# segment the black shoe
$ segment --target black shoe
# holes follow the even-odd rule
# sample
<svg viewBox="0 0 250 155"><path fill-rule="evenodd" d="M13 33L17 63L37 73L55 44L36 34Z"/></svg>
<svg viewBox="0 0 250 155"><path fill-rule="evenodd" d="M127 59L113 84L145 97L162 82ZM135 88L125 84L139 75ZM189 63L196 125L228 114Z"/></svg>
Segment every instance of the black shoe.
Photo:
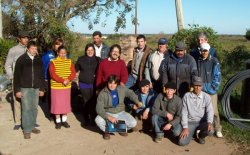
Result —
<svg viewBox="0 0 250 155"><path fill-rule="evenodd" d="M205 144L205 138L199 138L198 141L199 144Z"/></svg>
<svg viewBox="0 0 250 155"><path fill-rule="evenodd" d="M55 126L56 129L61 129L61 123L56 123Z"/></svg>
<svg viewBox="0 0 250 155"><path fill-rule="evenodd" d="M35 128L31 131L33 132L31 133L38 134L41 132L39 129Z"/></svg>
<svg viewBox="0 0 250 155"><path fill-rule="evenodd" d="M35 124L35 127L40 127L40 125L39 124Z"/></svg>
<svg viewBox="0 0 250 155"><path fill-rule="evenodd" d="M61 125L65 127L66 128L70 128L70 125L66 122L61 122Z"/></svg>
<svg viewBox="0 0 250 155"><path fill-rule="evenodd" d="M15 125L13 129L14 130L19 130L20 127L21 129L21 125Z"/></svg>
<svg viewBox="0 0 250 155"><path fill-rule="evenodd" d="M105 132L104 134L103 132L103 139L108 140L110 139L110 134Z"/></svg>

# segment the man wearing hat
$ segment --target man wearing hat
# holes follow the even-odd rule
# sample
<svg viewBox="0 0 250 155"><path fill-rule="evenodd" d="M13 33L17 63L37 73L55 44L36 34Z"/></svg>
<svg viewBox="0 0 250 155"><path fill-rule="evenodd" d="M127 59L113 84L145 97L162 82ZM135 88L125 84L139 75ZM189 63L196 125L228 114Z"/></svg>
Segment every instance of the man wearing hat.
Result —
<svg viewBox="0 0 250 155"><path fill-rule="evenodd" d="M96 56L101 58L104 59L108 57L109 55L109 46L108 46L102 42L102 33L99 31L95 31L92 35L94 47L95 47L95 52Z"/></svg>
<svg viewBox="0 0 250 155"><path fill-rule="evenodd" d="M138 46L134 48L133 53L133 58L131 64L131 73L129 73L128 82L127 80L126 86L134 90L138 89L138 84L144 77L145 64L146 64L149 55L152 51L152 49L147 46L146 43L146 37L143 35L138 35L136 39L137 43Z"/></svg>
<svg viewBox="0 0 250 155"><path fill-rule="evenodd" d="M161 62L172 53L172 51L168 49L168 42L167 38L160 38L158 41L158 46L157 50L149 55L145 68L144 75L145 73L145 78L149 80L152 86L157 93L163 92L162 91L162 70L160 69L161 67Z"/></svg>
<svg viewBox="0 0 250 155"><path fill-rule="evenodd" d="M177 87L177 95L182 98L186 92L190 91L190 86L191 80L193 75L197 74L197 66L195 61L193 57L186 53L186 46L184 42L181 41L176 43L175 48L175 52L168 57L162 61L162 73L163 71L162 85L163 85L168 82L172 82L176 83Z"/></svg>
<svg viewBox="0 0 250 155"><path fill-rule="evenodd" d="M157 95L155 91L154 90L150 88L150 82L146 79L142 79L139 84L139 88L135 93L138 97L139 101L143 104L138 107L138 105L134 104L132 104L132 106L134 110L134 114L137 119L138 119L136 128L142 131L146 131L150 129L151 125L151 115L152 107L154 103L155 99ZM142 124L142 128L141 126Z"/></svg>
<svg viewBox="0 0 250 155"><path fill-rule="evenodd" d="M183 98L183 106L181 115L181 124L183 128L179 138L179 145L183 146L188 145L191 140L192 140L194 133L197 133L197 139L200 144L205 144L205 137L213 134L213 124L212 126L214 114L211 98L208 94L202 91L203 82L201 77L195 76L194 76L192 81L193 91L191 92L187 92Z"/></svg>
<svg viewBox="0 0 250 155"><path fill-rule="evenodd" d="M152 122L154 130L156 135L155 140L156 143L161 142L163 137L164 137L164 131L172 131L175 137L179 136L180 133L182 128L181 127L180 122L182 106L182 101L176 94L175 96L176 88L176 84L172 82L168 82L168 83L164 85L164 92L159 94L156 99L152 109L152 114L153 114L152 118Z"/></svg>
<svg viewBox="0 0 250 155"><path fill-rule="evenodd" d="M210 46L208 43L205 43L201 44L201 54L197 62L198 71L198 75L202 78L204 82L203 87L203 91L209 94L212 100L213 108L214 109L215 135L219 138L223 137L222 132L221 133L222 128L220 124L220 119L217 105L218 97L217 93L221 82L221 76L220 65L217 59L217 58L211 56L210 53Z"/></svg>
<svg viewBox="0 0 250 155"><path fill-rule="evenodd" d="M26 31L20 31L17 38L19 42L18 45L15 46L11 48L10 49L7 56L5 64L5 70L8 77L8 78L12 80L13 78L15 65L18 58L26 52L26 47L29 41L29 33ZM17 99L13 93L13 99L14 111L13 109L14 117L14 121L15 123L14 130L18 130L21 126L21 108L20 99Z"/></svg>

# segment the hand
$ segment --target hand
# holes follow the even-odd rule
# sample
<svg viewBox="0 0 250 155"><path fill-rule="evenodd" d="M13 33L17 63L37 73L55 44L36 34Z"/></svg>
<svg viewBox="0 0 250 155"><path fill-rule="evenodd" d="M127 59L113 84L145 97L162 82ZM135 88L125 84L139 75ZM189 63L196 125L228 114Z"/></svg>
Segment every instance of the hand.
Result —
<svg viewBox="0 0 250 155"><path fill-rule="evenodd" d="M120 82L121 87L122 86L124 86L126 85L122 82Z"/></svg>
<svg viewBox="0 0 250 155"><path fill-rule="evenodd" d="M21 92L17 92L16 95L17 98L21 98L23 96Z"/></svg>
<svg viewBox="0 0 250 155"><path fill-rule="evenodd" d="M44 96L44 92L43 91L39 91L39 95L40 97Z"/></svg>
<svg viewBox="0 0 250 155"><path fill-rule="evenodd" d="M69 83L69 79L65 79L63 82L63 83L65 86Z"/></svg>
<svg viewBox="0 0 250 155"><path fill-rule="evenodd" d="M189 129L187 128L183 128L183 129L180 135L180 139L183 139L188 137L189 133Z"/></svg>
<svg viewBox="0 0 250 155"><path fill-rule="evenodd" d="M142 107L143 103L142 105L142 102L138 102L137 105L138 108Z"/></svg>
<svg viewBox="0 0 250 155"><path fill-rule="evenodd" d="M119 121L117 119L111 116L108 116L108 120L114 124L115 124Z"/></svg>
<svg viewBox="0 0 250 155"><path fill-rule="evenodd" d="M148 110L144 110L143 114L142 119L146 120L148 117L149 111Z"/></svg>
<svg viewBox="0 0 250 155"><path fill-rule="evenodd" d="M213 131L213 127L212 123L208 122L208 129L209 133L211 131Z"/></svg>
<svg viewBox="0 0 250 155"><path fill-rule="evenodd" d="M172 126L171 124L166 124L163 129L164 130L170 130Z"/></svg>
<svg viewBox="0 0 250 155"><path fill-rule="evenodd" d="M139 109L138 108L137 105L133 104L132 108L135 110Z"/></svg>
<svg viewBox="0 0 250 155"><path fill-rule="evenodd" d="M166 116L168 120L168 121L172 121L173 119L173 115L171 113L167 113L167 116Z"/></svg>

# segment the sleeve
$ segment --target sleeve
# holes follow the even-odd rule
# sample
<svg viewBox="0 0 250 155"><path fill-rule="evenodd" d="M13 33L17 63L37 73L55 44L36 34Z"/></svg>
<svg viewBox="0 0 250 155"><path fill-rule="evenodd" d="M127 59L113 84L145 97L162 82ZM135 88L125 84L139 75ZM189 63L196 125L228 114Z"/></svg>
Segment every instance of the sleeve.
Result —
<svg viewBox="0 0 250 155"><path fill-rule="evenodd" d="M152 67L150 62L151 60L152 54L150 54L147 61L146 61L144 73L145 74L145 78L151 82L149 83L153 83L151 81L150 73L150 70L148 70Z"/></svg>
<svg viewBox="0 0 250 155"><path fill-rule="evenodd" d="M80 66L80 58L78 58L77 63L76 61L75 68L76 72L78 72L79 71L81 67Z"/></svg>
<svg viewBox="0 0 250 155"><path fill-rule="evenodd" d="M127 97L133 102L137 104L139 102L138 97L134 92L135 91L133 91L129 89L125 86L120 86L123 87L125 89L126 95L125 96Z"/></svg>
<svg viewBox="0 0 250 155"><path fill-rule="evenodd" d="M14 92L16 93L21 91L21 77L20 79L21 75L22 69L21 59L17 59L16 64L16 66L14 72L14 79L13 83L14 87Z"/></svg>
<svg viewBox="0 0 250 155"><path fill-rule="evenodd" d="M146 102L146 105L148 106L146 106L148 110L148 111L152 111L152 108L154 104L155 100L157 96L157 95L154 91L153 89L152 91L153 93L150 98L147 104ZM151 91L151 90L150 89L150 91Z"/></svg>
<svg viewBox="0 0 250 155"><path fill-rule="evenodd" d="M48 80L48 76L47 73L48 75L49 63L51 62L49 62L47 53L46 53L42 56L42 60L44 69L44 74L45 80Z"/></svg>
<svg viewBox="0 0 250 155"><path fill-rule="evenodd" d="M96 110L97 114L101 116L102 118L107 119L107 115L108 116L105 111L104 106L104 99L105 95L103 91L101 91L98 95L97 99Z"/></svg>
<svg viewBox="0 0 250 155"><path fill-rule="evenodd" d="M41 69L39 74L40 74L39 80L40 78L40 86L39 90L41 91L45 91L45 82L44 78L45 80L44 73L44 68L42 60L40 58L40 62L41 66L40 65Z"/></svg>
<svg viewBox="0 0 250 155"><path fill-rule="evenodd" d="M156 98L156 99L152 108L152 114L154 114L158 115L162 117L166 117L166 110L161 109L161 101L163 97L162 93L161 95L160 93Z"/></svg>
<svg viewBox="0 0 250 155"><path fill-rule="evenodd" d="M168 64L168 59L164 59L162 62L162 66L161 64L162 68L161 67L162 72L162 85L166 84L168 81L168 76L167 72Z"/></svg>
<svg viewBox="0 0 250 155"><path fill-rule="evenodd" d="M103 76L102 69L103 71L102 65L103 67L103 62L102 60L98 67L96 75L96 87L99 88L100 88L102 82Z"/></svg>
<svg viewBox="0 0 250 155"><path fill-rule="evenodd" d="M9 50L6 60L4 68L5 66L5 69L6 73L9 79L12 79L13 77L13 65L14 61L13 58L12 49Z"/></svg>
<svg viewBox="0 0 250 155"><path fill-rule="evenodd" d="M120 81L125 84L126 84L126 83L128 80L128 73L126 65L124 61L122 59L121 64L121 73L120 77L121 77Z"/></svg>
<svg viewBox="0 0 250 155"><path fill-rule="evenodd" d="M63 83L64 79L58 76L55 71L56 71L53 61L52 61L49 66L49 70L51 78L56 81L60 83Z"/></svg>
<svg viewBox="0 0 250 155"><path fill-rule="evenodd" d="M190 61L190 69L191 79L192 81L192 77L196 75L198 75L197 65L195 59L191 56L189 55L191 63Z"/></svg>
<svg viewBox="0 0 250 155"><path fill-rule="evenodd" d="M184 95L182 103L183 103L183 107L181 111L181 123L183 128L188 128L188 110L187 101L187 97L188 96Z"/></svg>
<svg viewBox="0 0 250 155"><path fill-rule="evenodd" d="M218 62L214 65L213 72L213 79L211 85L213 88L213 89L217 91L219 88L221 80L221 75L220 66Z"/></svg>
<svg viewBox="0 0 250 155"><path fill-rule="evenodd" d="M75 67L73 63L71 61L71 73L69 77L67 78L71 81L75 78L76 74Z"/></svg>
<svg viewBox="0 0 250 155"><path fill-rule="evenodd" d="M174 119L169 123L173 126L174 126L180 123L181 118L182 106L182 102L180 98L177 102L176 104L175 102L175 104L177 108L177 110L174 116Z"/></svg>
<svg viewBox="0 0 250 155"><path fill-rule="evenodd" d="M206 110L207 118L207 122L213 123L214 113L214 112L212 104L211 98L208 94L207 97L206 101L205 99L206 103Z"/></svg>

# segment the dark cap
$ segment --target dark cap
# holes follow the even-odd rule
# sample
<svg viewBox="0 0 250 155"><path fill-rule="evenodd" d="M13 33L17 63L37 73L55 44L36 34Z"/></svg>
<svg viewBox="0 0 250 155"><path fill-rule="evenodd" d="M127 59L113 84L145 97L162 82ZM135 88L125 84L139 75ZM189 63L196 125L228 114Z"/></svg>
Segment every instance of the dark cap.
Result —
<svg viewBox="0 0 250 155"><path fill-rule="evenodd" d="M186 48L186 46L184 42L180 41L176 43L175 49L178 50L185 50Z"/></svg>
<svg viewBox="0 0 250 155"><path fill-rule="evenodd" d="M22 38L27 37L29 37L29 33L26 31L21 31L18 33L18 37Z"/></svg>
<svg viewBox="0 0 250 155"><path fill-rule="evenodd" d="M168 42L167 38L161 38L158 40L158 44L167 44Z"/></svg>
<svg viewBox="0 0 250 155"><path fill-rule="evenodd" d="M139 84L139 88L143 87L150 84L150 81L146 79L142 79Z"/></svg>
<svg viewBox="0 0 250 155"><path fill-rule="evenodd" d="M102 33L99 31L94 31L96 32L93 32L92 36L95 37L93 36L100 35L98 36L102 37Z"/></svg>
<svg viewBox="0 0 250 155"><path fill-rule="evenodd" d="M192 78L192 83L193 85L197 85L202 86L203 85L203 81L201 77L195 76Z"/></svg>
<svg viewBox="0 0 250 155"><path fill-rule="evenodd" d="M176 83L172 82L169 82L164 85L165 89L169 88L170 89L177 89Z"/></svg>

